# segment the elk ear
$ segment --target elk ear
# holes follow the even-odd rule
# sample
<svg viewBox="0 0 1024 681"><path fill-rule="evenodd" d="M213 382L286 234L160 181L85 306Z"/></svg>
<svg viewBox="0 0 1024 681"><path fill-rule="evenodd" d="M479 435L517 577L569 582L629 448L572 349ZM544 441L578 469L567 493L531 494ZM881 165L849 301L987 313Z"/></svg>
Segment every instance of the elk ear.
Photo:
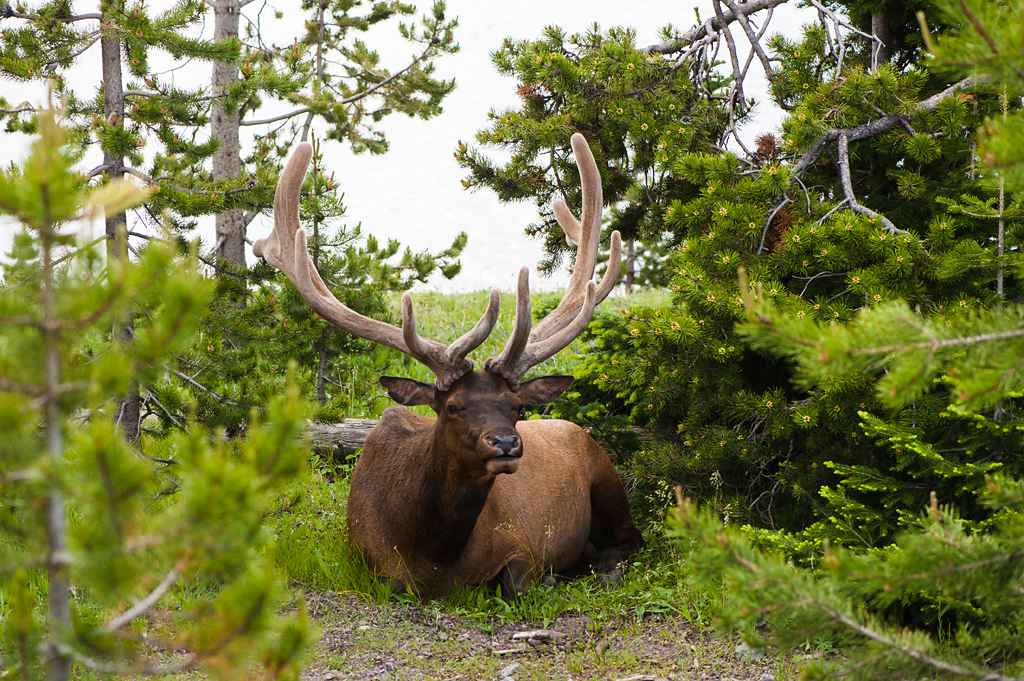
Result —
<svg viewBox="0 0 1024 681"><path fill-rule="evenodd" d="M378 379L381 386L385 388L392 399L403 406L434 405L436 398L436 389L434 385L405 378L383 376Z"/></svg>
<svg viewBox="0 0 1024 681"><path fill-rule="evenodd" d="M524 405L538 405L550 403L560 395L570 386L574 379L572 376L546 376L521 383L515 392Z"/></svg>

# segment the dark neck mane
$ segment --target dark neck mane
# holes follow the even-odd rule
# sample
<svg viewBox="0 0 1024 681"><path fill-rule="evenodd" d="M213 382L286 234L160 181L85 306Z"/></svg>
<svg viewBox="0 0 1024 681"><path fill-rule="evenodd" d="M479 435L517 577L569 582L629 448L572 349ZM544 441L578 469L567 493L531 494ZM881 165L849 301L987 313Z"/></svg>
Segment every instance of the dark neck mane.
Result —
<svg viewBox="0 0 1024 681"><path fill-rule="evenodd" d="M465 549L494 482L493 478L482 484L468 483L466 475L449 455L442 454L435 445L431 450L430 464L424 472L417 490L415 501L409 507L410 523L418 528L418 546L424 557L440 566L453 565L459 558Z"/></svg>

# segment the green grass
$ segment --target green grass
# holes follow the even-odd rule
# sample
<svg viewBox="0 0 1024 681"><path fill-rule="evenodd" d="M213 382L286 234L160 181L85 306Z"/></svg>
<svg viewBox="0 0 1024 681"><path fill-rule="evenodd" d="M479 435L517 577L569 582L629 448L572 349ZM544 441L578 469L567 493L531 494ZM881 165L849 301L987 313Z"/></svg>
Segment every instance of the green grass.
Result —
<svg viewBox="0 0 1024 681"><path fill-rule="evenodd" d="M537 622L545 626L564 612L589 612L597 627L609 618L629 617L638 619L658 615L680 617L698 626L709 622L710 609L718 596L693 589L686 573L685 557L678 545L665 539L660 523L650 523L646 529L647 547L633 559L620 585L612 590L591 577L562 582L553 587L536 585L524 596L517 599L479 587L459 589L444 601L442 607L449 613L485 624L494 620ZM348 484L348 475L326 475L314 473L300 503L268 519L270 529L277 538L275 554L278 564L289 580L314 589L356 592L379 604L419 600L405 593L393 593L377 581L357 555L349 550L345 518Z"/></svg>

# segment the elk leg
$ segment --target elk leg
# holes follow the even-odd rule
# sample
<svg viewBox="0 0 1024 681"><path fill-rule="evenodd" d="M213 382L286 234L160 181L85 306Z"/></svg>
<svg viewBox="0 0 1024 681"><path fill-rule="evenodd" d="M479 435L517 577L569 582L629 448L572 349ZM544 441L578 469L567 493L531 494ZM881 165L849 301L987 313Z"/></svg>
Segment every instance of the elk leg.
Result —
<svg viewBox="0 0 1024 681"><path fill-rule="evenodd" d="M591 489L592 519L591 542L611 534L616 544L602 551L596 569L599 579L606 584L617 584L623 575L621 565L635 555L643 545L643 538L629 512L627 497L617 473L607 459L607 467L595 481Z"/></svg>
<svg viewBox="0 0 1024 681"><path fill-rule="evenodd" d="M599 553L592 542L588 541L584 548L583 554L575 564L565 569L559 570L556 576L556 582L561 582L592 574L594 571L594 567L598 564L600 557Z"/></svg>
<svg viewBox="0 0 1024 681"><path fill-rule="evenodd" d="M503 596L508 594L515 598L529 591L533 578L533 562L521 556L517 556L508 560L504 568L499 572L494 581L501 585Z"/></svg>

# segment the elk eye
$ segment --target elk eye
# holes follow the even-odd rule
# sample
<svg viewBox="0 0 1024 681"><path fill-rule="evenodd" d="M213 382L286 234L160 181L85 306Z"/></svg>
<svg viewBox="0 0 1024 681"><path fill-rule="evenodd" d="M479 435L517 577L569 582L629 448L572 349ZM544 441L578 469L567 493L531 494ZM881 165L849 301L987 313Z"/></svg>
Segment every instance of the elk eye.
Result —
<svg viewBox="0 0 1024 681"><path fill-rule="evenodd" d="M457 414L458 412L458 408L453 404L449 403L447 406L447 410L448 414L453 415Z"/></svg>

